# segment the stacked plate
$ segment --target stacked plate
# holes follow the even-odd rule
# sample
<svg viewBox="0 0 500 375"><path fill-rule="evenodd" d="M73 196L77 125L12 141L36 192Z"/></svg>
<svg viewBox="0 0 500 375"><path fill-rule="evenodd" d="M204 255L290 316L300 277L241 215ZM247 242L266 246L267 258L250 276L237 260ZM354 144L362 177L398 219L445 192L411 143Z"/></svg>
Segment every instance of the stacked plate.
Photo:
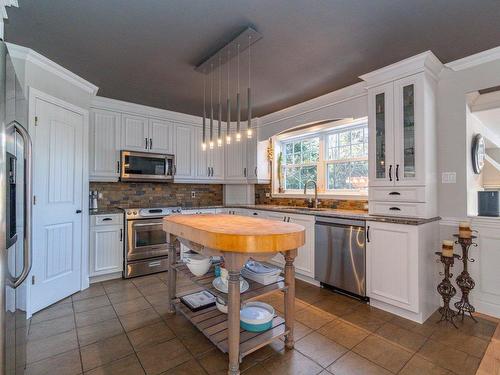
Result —
<svg viewBox="0 0 500 375"><path fill-rule="evenodd" d="M253 260L249 260L241 271L241 275L246 278L257 282L264 285L268 285L277 282L279 278L281 273L281 269L264 264Z"/></svg>

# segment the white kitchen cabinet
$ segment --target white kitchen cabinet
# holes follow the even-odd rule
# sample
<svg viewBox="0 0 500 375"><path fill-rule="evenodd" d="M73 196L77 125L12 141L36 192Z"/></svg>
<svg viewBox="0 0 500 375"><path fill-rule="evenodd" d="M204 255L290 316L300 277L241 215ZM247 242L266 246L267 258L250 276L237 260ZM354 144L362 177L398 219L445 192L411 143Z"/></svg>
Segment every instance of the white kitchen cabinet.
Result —
<svg viewBox="0 0 500 375"><path fill-rule="evenodd" d="M148 152L149 144L149 123L148 118L145 117L127 114L122 114L122 137L121 148L125 150L141 151Z"/></svg>
<svg viewBox="0 0 500 375"><path fill-rule="evenodd" d="M89 138L90 152L89 163L90 161L89 176L90 181L117 181L119 177L119 166L121 143L120 145L121 127L121 114L116 112L97 109L91 109L90 114L90 133Z"/></svg>
<svg viewBox="0 0 500 375"><path fill-rule="evenodd" d="M205 181L207 183L222 183L224 180L224 150L225 146L224 144L219 148L216 144L213 149L207 148L204 152L201 146L203 140L201 127L195 130L196 133L195 150L196 168L195 173L197 179Z"/></svg>
<svg viewBox="0 0 500 375"><path fill-rule="evenodd" d="M174 146L175 154L174 177L174 182L182 182L182 180L194 180L196 176L195 170L196 172L195 147L202 146L195 144L196 140L195 133L196 128L192 125L178 123L174 125Z"/></svg>
<svg viewBox="0 0 500 375"><path fill-rule="evenodd" d="M149 129L148 133L149 139L148 151L155 153L169 154L173 154L173 122L156 119L149 119Z"/></svg>
<svg viewBox="0 0 500 375"><path fill-rule="evenodd" d="M91 216L90 236L90 243L89 276L92 277L105 275L122 272L123 268L124 241L123 234L123 214L113 214L111 215L95 215Z"/></svg>
<svg viewBox="0 0 500 375"><path fill-rule="evenodd" d="M408 225L368 221L367 226L366 257L366 280L367 294L370 299L370 303L374 306L421 323L438 307L439 300L435 293L437 269L435 252L439 245L439 225L435 222L419 225Z"/></svg>
<svg viewBox="0 0 500 375"><path fill-rule="evenodd" d="M246 156L247 146L247 138L242 138L240 142L232 141L230 145L226 145L225 150L225 183L247 183L247 160Z"/></svg>
<svg viewBox="0 0 500 375"><path fill-rule="evenodd" d="M247 181L250 183L261 184L270 182L270 164L267 157L267 150L269 143L268 141L258 142L255 135L253 138L247 141Z"/></svg>

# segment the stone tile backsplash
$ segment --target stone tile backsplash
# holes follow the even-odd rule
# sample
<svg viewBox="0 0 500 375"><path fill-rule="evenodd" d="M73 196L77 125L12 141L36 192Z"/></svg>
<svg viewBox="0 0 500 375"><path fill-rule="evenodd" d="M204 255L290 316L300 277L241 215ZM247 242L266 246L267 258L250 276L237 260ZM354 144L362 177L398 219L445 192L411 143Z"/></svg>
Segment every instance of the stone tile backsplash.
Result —
<svg viewBox="0 0 500 375"><path fill-rule="evenodd" d="M173 206L192 207L218 205L223 205L223 190L222 185L216 184L184 184L162 183L140 183L118 182L90 182L90 190L98 190L102 195L98 202L100 209L105 209L117 207L121 207L125 208L136 207ZM191 196L194 191L194 197Z"/></svg>

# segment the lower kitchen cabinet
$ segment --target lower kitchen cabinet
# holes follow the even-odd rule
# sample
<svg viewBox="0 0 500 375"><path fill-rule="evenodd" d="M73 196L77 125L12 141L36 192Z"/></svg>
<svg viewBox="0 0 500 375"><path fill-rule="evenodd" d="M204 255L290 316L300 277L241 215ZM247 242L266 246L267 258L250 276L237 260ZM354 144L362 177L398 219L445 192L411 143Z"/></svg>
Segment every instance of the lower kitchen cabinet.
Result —
<svg viewBox="0 0 500 375"><path fill-rule="evenodd" d="M90 277L106 275L123 271L124 242L123 219L123 214L114 214L110 215L91 215L90 238L90 244L89 275Z"/></svg>
<svg viewBox="0 0 500 375"><path fill-rule="evenodd" d="M434 252L439 249L439 227L436 221L421 225L408 225L367 221L366 261L367 279L366 278L367 293L370 298L371 305L415 321L422 323L435 311L439 304L439 300L435 290L438 280L438 269Z"/></svg>

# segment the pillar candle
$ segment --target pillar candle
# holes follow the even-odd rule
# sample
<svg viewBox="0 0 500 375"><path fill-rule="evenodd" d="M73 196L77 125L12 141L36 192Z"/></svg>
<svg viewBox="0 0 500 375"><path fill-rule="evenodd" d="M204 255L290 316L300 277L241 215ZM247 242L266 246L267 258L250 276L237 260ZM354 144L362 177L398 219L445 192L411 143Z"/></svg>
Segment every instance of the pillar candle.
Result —
<svg viewBox="0 0 500 375"><path fill-rule="evenodd" d="M459 237L462 238L471 238L472 233L469 222L460 222L459 225Z"/></svg>
<svg viewBox="0 0 500 375"><path fill-rule="evenodd" d="M454 246L454 242L450 240L444 240L442 246L442 255L446 257L453 257Z"/></svg>

